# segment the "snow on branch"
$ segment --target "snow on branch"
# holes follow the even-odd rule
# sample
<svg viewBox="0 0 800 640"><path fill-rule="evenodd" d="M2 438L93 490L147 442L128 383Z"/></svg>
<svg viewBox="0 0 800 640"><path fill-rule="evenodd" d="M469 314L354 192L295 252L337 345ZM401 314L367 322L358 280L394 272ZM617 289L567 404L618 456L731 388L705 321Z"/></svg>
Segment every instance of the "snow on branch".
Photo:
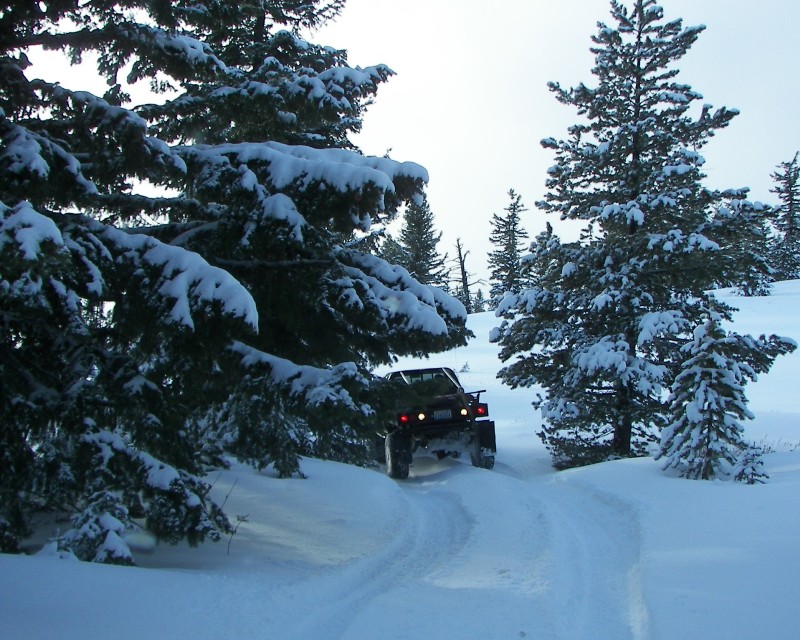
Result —
<svg viewBox="0 0 800 640"><path fill-rule="evenodd" d="M255 302L247 289L225 270L210 265L198 254L179 247L168 245L146 235L131 234L90 220L91 230L104 240L125 252L125 257L135 265L147 265L162 269L158 294L176 300L169 316L173 322L194 328L191 311L192 301L219 302L226 313L241 318L254 329L258 329L258 315Z"/></svg>
<svg viewBox="0 0 800 640"><path fill-rule="evenodd" d="M688 234L684 234L680 229L674 229L664 233L650 234L648 241L648 250L654 250L659 249L667 253L675 253L679 252L688 253L695 251L702 251L717 252L721 250L720 245L709 238L701 232L692 232Z"/></svg>
<svg viewBox="0 0 800 640"><path fill-rule="evenodd" d="M303 94L310 100L315 100L347 112L353 108L353 103L346 97L344 85L354 91L357 97L364 93L375 91L377 82L382 80L392 73L389 68L381 65L360 69L356 69L348 67L333 67L325 70L315 76L307 75L301 75L294 82L290 82L285 85L288 94Z"/></svg>
<svg viewBox="0 0 800 640"><path fill-rule="evenodd" d="M270 195L264 193L262 201L263 207L262 211L266 217L287 222L293 228L293 235L299 242L302 238L302 230L306 225L306 221L303 215L298 211L294 202L291 198L286 195L281 193Z"/></svg>
<svg viewBox="0 0 800 640"><path fill-rule="evenodd" d="M216 506L207 499L208 485L196 476L161 460L145 451L136 443L119 433L105 429L92 429L81 436L80 441L92 452L93 472L106 483L116 472L111 469L122 467L129 473L139 478L141 489L147 497L147 527L158 537L173 543L187 536L191 545L207 537L213 540L219 539L219 532L228 525Z"/></svg>
<svg viewBox="0 0 800 640"><path fill-rule="evenodd" d="M87 433L82 436L82 441L93 446L98 452L100 466L108 466L115 455L121 454L138 464L145 477L150 488L163 491L169 491L182 483L181 473L174 467L131 445L128 441L118 434L107 430L101 430L94 433ZM190 498L190 507L200 503L199 499L195 496Z"/></svg>
<svg viewBox="0 0 800 640"><path fill-rule="evenodd" d="M233 72L213 51L209 45L188 35L171 33L163 29L142 25L127 25L121 29L121 35L134 41L163 52L197 67L206 66L221 72ZM135 75L128 80L136 80Z"/></svg>
<svg viewBox="0 0 800 640"><path fill-rule="evenodd" d="M24 201L11 208L0 202L0 252L4 251L6 245L15 242L22 257L26 260L32 261L37 260L41 252L41 248L44 243L50 242L59 247L63 246L64 242L61 232L52 220L33 209L29 202Z"/></svg>
<svg viewBox="0 0 800 640"><path fill-rule="evenodd" d="M354 410L361 410L361 404L356 402L347 390L342 387L342 382L349 379L362 383L366 383L354 363L342 363L330 368L322 368L305 365L299 365L289 360L269 354L235 340L230 349L242 357L242 365L247 368L265 366L269 368L271 381L276 385L288 387L290 395L303 398L309 405L318 406L328 402Z"/></svg>
<svg viewBox="0 0 800 640"><path fill-rule="evenodd" d="M59 145L38 134L18 125L7 122L1 122L7 130L3 136L3 147L0 151L0 168L17 178L23 180L32 178L36 180L47 180L51 175L53 161L58 161L66 172L74 178L76 184L87 194L97 194L97 189L93 182L84 176L79 161L70 153Z"/></svg>
<svg viewBox="0 0 800 640"><path fill-rule="evenodd" d="M187 157L195 157L208 167L214 166L225 167L222 158L235 158L238 163L268 164L269 182L274 189L281 190L297 183L306 188L313 183L321 183L341 193L361 190L371 184L384 193L395 192L394 181L402 177L427 183L428 177L427 171L417 163L395 161L388 158L369 157L344 149L318 149L301 145L290 145L274 142L212 145L195 145L175 148L178 153ZM255 175L248 177L250 188L255 188ZM386 207L382 197L380 203L381 211Z"/></svg>
<svg viewBox="0 0 800 640"><path fill-rule="evenodd" d="M41 155L42 148L36 136L24 128L13 124L10 131L4 138L4 148L0 156L0 161L5 163L8 171L15 174L31 173L45 179L49 173L49 165Z"/></svg>
<svg viewBox="0 0 800 640"><path fill-rule="evenodd" d="M683 313L677 310L665 310L645 313L639 320L639 335L637 341L637 345L642 345L652 341L657 336L663 334L677 334L686 331L688 323Z"/></svg>
<svg viewBox="0 0 800 640"><path fill-rule="evenodd" d="M637 392L644 394L659 394L662 390L662 384L667 373L666 367L650 362L645 358L630 354L629 346L625 340L618 337L604 336L576 350L572 357L576 372L567 373L568 377L574 377L578 371L583 376L593 376L599 373L607 374L633 386Z"/></svg>
<svg viewBox="0 0 800 640"><path fill-rule="evenodd" d="M618 374L623 373L629 366L628 345L624 340L613 338L609 336L604 336L596 342L588 345L573 355L573 360L577 367L590 376L598 370L614 371Z"/></svg>
<svg viewBox="0 0 800 640"><path fill-rule="evenodd" d="M358 304L367 303L378 309L380 316L385 320L399 321L409 330L418 330L434 335L447 335L449 331L447 323L439 311L452 318L466 321L466 311L463 305L455 298L448 295L438 288L420 284L402 267L391 265L384 260L372 255L350 250L342 250L339 257L350 266L345 265L344 270L347 276L368 287L367 293L359 295L356 291L352 291L352 300Z"/></svg>
<svg viewBox="0 0 800 640"><path fill-rule="evenodd" d="M626 224L636 223L640 225L644 223L645 217L638 202L634 201L630 201L623 205L617 204L605 204L602 208L600 215L601 219L605 220L618 217L624 217Z"/></svg>
<svg viewBox="0 0 800 640"><path fill-rule="evenodd" d="M105 135L127 137L130 143L135 137L139 139L153 161L173 167L182 172L186 172L186 167L181 158L174 153L168 144L159 138L147 135L149 125L145 119L130 109L112 104L105 99L87 91L74 91L59 85L53 85L37 80L31 84L44 93L49 93L56 104L69 107L78 111L88 119L90 125L98 131L102 130ZM70 156L77 167L79 162Z"/></svg>

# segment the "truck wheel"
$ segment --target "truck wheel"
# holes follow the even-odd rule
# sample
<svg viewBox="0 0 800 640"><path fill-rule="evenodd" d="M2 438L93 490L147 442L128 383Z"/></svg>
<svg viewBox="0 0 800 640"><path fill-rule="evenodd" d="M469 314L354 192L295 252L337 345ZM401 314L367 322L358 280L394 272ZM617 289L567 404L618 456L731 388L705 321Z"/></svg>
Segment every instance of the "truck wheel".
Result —
<svg viewBox="0 0 800 640"><path fill-rule="evenodd" d="M472 438L470 445L470 454L472 465L479 468L490 469L494 467L495 460L496 444L495 427L494 422L488 421L475 422Z"/></svg>
<svg viewBox="0 0 800 640"><path fill-rule="evenodd" d="M401 479L406 479L409 474L409 461L411 457L410 444L410 439L408 435L396 431L388 433L385 439L385 448L387 475L392 478Z"/></svg>
<svg viewBox="0 0 800 640"><path fill-rule="evenodd" d="M478 447L480 446L476 446L471 449L470 455L472 466L477 468L490 469L494 468L495 458L495 454L491 450Z"/></svg>
<svg viewBox="0 0 800 640"><path fill-rule="evenodd" d="M489 470L493 469L495 461L495 457L494 453L490 450L485 450L482 454L481 464L480 467Z"/></svg>
<svg viewBox="0 0 800 640"><path fill-rule="evenodd" d="M469 450L472 466L477 468L490 469L494 468L495 457L495 453L492 449L482 446L481 438L479 433L475 433L470 444Z"/></svg>

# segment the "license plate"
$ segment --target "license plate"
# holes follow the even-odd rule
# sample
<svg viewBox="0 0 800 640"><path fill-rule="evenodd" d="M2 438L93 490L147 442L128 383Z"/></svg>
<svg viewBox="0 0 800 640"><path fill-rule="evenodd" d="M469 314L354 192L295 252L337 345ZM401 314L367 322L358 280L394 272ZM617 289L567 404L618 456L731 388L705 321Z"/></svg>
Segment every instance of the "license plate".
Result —
<svg viewBox="0 0 800 640"><path fill-rule="evenodd" d="M434 420L440 420L449 419L453 416L451 410L447 409L448 410L438 410L434 411L433 416Z"/></svg>

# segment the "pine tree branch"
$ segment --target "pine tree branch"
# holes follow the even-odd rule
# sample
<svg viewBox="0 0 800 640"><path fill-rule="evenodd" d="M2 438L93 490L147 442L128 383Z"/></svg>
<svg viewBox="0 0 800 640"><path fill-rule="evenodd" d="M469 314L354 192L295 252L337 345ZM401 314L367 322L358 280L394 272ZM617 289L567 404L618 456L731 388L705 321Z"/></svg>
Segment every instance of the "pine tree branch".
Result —
<svg viewBox="0 0 800 640"><path fill-rule="evenodd" d="M9 48L18 48L22 49L39 46L49 50L57 50L67 47L86 48L113 40L118 34L119 28L110 26L102 29L84 29L77 31L60 33L42 32L21 37L10 44Z"/></svg>
<svg viewBox="0 0 800 640"><path fill-rule="evenodd" d="M337 261L330 259L301 259L279 260L236 260L230 259L216 258L212 261L217 265L223 267L231 267L245 269L283 269L299 267L308 267L333 266Z"/></svg>

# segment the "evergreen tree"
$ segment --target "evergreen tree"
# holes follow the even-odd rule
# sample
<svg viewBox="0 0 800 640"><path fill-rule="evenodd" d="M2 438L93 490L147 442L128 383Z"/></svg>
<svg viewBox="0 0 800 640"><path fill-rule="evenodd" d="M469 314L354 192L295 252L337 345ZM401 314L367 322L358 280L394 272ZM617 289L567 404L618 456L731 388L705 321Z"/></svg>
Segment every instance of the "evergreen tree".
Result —
<svg viewBox="0 0 800 640"><path fill-rule="evenodd" d="M528 235L521 225L521 214L527 211L522 202L521 196L512 189L508 193L510 201L503 215L493 214L491 222L492 228L490 235L490 241L495 248L489 252L488 263L490 270L490 298L495 309L506 292L519 293L524 285L524 279L521 268L521 258Z"/></svg>
<svg viewBox="0 0 800 640"><path fill-rule="evenodd" d="M670 411L673 421L662 433L660 449L656 457L664 460L664 468L676 468L687 478L707 480L722 476L736 476L751 483L762 477L763 473L756 471L751 446L744 442L742 420L754 418L747 408L744 386L748 380L755 380L758 373L768 370L775 357L794 349L794 344L774 337L757 339L726 333L721 326L722 319L718 314L710 313L706 323L695 328L692 340L682 346L682 351L688 356L675 379L670 400ZM750 470L739 468L743 458Z"/></svg>
<svg viewBox="0 0 800 640"><path fill-rule="evenodd" d="M387 235L380 244L376 252L380 257L389 263L405 267L411 262L406 248L399 243L393 236Z"/></svg>
<svg viewBox="0 0 800 640"><path fill-rule="evenodd" d="M478 289L472 300L473 313L479 313L484 312L488 310L488 305L482 290Z"/></svg>
<svg viewBox="0 0 800 640"><path fill-rule="evenodd" d="M413 202L409 203L404 214L403 224L397 240L390 236L386 240L380 256L385 259L403 267L420 283L437 286L447 291L449 274L445 264L447 257L440 254L437 248L443 233L435 231L434 216L425 197L419 203Z"/></svg>
<svg viewBox="0 0 800 640"><path fill-rule="evenodd" d="M426 173L419 165L360 155L347 138L360 128L363 109L391 73L387 67L350 68L344 52L303 41L294 30L318 25L341 10L342 0L221 3L214 0L169 3L134 0L122 6L113 2L69 3L4 2L0 18L0 327L0 545L12 551L29 531L30 513L49 508L73 517L60 543L84 559L122 563L132 560L121 533L142 520L161 540L199 542L228 530L229 521L209 497L204 473L225 463L225 448L260 466L273 463L283 476L298 472L300 455L363 460L373 381L368 370L398 354L420 355L465 342L465 308L441 291L423 285L368 251L369 229L389 222L404 203L420 197ZM92 51L109 90L102 97L32 75L26 51L35 46L68 53L75 61ZM146 81L173 96L135 107L119 77L124 71L129 82Z"/></svg>
<svg viewBox="0 0 800 640"><path fill-rule="evenodd" d="M779 235L774 248L772 262L776 271L775 277L780 280L800 278L800 152L795 154L793 161L781 163L772 175L775 185L770 191L778 195L780 202L776 225L778 229Z"/></svg>
<svg viewBox="0 0 800 640"><path fill-rule="evenodd" d="M774 216L774 209L759 203L752 203L743 199L733 199L718 207L712 218L707 233L714 236L722 249L718 259L729 263L719 271L726 274L736 274L732 281L721 279L716 286L733 286L741 296L756 296L769 295L775 272L770 263L770 245L772 240L770 228L770 222Z"/></svg>
<svg viewBox="0 0 800 640"><path fill-rule="evenodd" d="M666 425L676 422L663 398L688 356L680 347L692 341L695 329L704 325L710 312L723 321L731 320L731 309L706 292L716 284L738 284L747 265L731 259L725 248L726 216L714 216L722 207L746 217L756 208L745 199L746 191L715 192L702 186L702 157L698 152L712 135L729 124L737 111L705 105L691 113L701 95L677 81L674 65L694 44L704 27L683 28L681 20L665 21L662 8L653 0L635 0L630 8L611 0L612 27L601 23L593 41L595 89L582 84L568 90L553 82L550 87L560 102L574 107L584 120L570 128L567 140L543 139L543 146L556 152L556 163L548 172L546 199L537 205L543 210L586 223L580 242L562 244L554 233L541 234L525 261L532 273L532 287L503 301L499 311L506 319L493 336L501 343L501 359L512 360L499 374L512 387L540 384L546 393L534 404L542 409L544 424L541 436L559 467L644 453Z"/></svg>

